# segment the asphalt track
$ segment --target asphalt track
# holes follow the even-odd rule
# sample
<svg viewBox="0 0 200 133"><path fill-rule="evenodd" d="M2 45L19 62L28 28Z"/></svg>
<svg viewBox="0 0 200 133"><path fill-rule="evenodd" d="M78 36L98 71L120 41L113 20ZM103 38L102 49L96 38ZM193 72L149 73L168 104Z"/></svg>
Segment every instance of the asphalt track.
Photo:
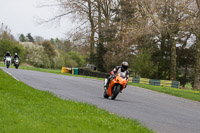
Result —
<svg viewBox="0 0 200 133"><path fill-rule="evenodd" d="M197 102L160 93L149 90L131 86L129 86L121 93L117 96L116 100L103 99L103 81L99 80L77 77L54 74L25 70L6 68L2 67L0 68L12 75L17 79L37 89L50 92L64 99L68 99L80 101L95 105L100 108L102 108L122 116L139 120L142 124L155 131L161 133L200 133L200 102Z"/></svg>

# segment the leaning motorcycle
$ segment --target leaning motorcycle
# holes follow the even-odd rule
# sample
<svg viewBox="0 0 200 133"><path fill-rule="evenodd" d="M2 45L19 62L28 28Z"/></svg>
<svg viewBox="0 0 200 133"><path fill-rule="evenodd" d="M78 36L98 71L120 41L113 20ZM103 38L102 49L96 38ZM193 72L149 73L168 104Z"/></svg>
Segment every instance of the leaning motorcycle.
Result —
<svg viewBox="0 0 200 133"><path fill-rule="evenodd" d="M6 56L5 63L5 64L8 69L11 64L11 57L10 56Z"/></svg>
<svg viewBox="0 0 200 133"><path fill-rule="evenodd" d="M110 96L113 101L117 96L119 93L120 92L126 87L127 83L126 73L124 72L120 72L118 73L117 73L115 77L111 79L113 80L110 81L110 83L107 90L105 87L104 94L104 98L109 98ZM107 80L106 78L105 81L105 85L107 81Z"/></svg>
<svg viewBox="0 0 200 133"><path fill-rule="evenodd" d="M15 58L17 59L14 59L14 65L16 69L18 69L20 62L19 58Z"/></svg>

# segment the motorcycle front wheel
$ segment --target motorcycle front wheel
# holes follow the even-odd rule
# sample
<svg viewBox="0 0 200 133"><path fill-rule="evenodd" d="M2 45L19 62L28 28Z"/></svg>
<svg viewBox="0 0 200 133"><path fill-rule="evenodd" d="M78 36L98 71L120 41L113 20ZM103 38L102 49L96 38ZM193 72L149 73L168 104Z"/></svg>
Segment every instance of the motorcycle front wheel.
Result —
<svg viewBox="0 0 200 133"><path fill-rule="evenodd" d="M15 68L18 69L18 65L15 65Z"/></svg>
<svg viewBox="0 0 200 133"><path fill-rule="evenodd" d="M109 96L106 92L106 90L104 90L104 98L108 98Z"/></svg>
<svg viewBox="0 0 200 133"><path fill-rule="evenodd" d="M6 67L9 68L10 64L9 65L7 62Z"/></svg>
<svg viewBox="0 0 200 133"><path fill-rule="evenodd" d="M116 85L116 86L113 87L111 99L114 100L115 100L115 99L119 93L120 91L121 86Z"/></svg>

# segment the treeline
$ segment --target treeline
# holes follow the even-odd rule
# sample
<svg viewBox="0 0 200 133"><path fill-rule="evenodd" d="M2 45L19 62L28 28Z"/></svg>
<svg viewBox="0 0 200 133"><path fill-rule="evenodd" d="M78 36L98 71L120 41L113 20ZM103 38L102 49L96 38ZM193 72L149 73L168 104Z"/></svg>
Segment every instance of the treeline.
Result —
<svg viewBox="0 0 200 133"><path fill-rule="evenodd" d="M71 67L81 67L85 66L85 57L80 54L75 50L77 49L72 50L73 46L70 46L66 51L63 49L55 47L62 44L58 42L56 46L56 44L53 40L53 39L49 40L45 40L41 37L35 36L37 37L32 37L30 33L28 33L25 37L22 33L19 38L19 41L16 41L12 34L11 36L10 30L8 27L3 24L1 24L0 33L0 58L1 56L0 61L3 61L3 57L7 50L8 51L10 52L12 56L16 53L20 56L21 62L24 62L36 67L47 68L60 68L64 66Z"/></svg>
<svg viewBox="0 0 200 133"><path fill-rule="evenodd" d="M186 83L192 83L195 89L200 89L200 25L200 4L199 0L72 0L55 0L59 3L54 4L59 6L60 13L49 20L50 21L64 17L67 15L73 16L73 20L80 24L72 35L72 38L77 38L79 35L79 43L88 43L90 54L89 61L95 64L100 71L109 71L116 65L120 65L123 60L128 61L133 75L136 74L146 78L162 79L179 80L184 87Z"/></svg>

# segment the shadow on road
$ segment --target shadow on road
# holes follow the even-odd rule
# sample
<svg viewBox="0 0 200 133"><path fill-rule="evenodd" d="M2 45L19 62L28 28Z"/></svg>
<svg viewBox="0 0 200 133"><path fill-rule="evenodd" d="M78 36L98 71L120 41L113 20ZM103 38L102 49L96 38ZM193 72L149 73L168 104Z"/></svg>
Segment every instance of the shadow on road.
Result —
<svg viewBox="0 0 200 133"><path fill-rule="evenodd" d="M125 100L119 99L117 99L113 100L109 98L107 99L102 97L98 97L96 98L107 100L115 102L130 102Z"/></svg>

